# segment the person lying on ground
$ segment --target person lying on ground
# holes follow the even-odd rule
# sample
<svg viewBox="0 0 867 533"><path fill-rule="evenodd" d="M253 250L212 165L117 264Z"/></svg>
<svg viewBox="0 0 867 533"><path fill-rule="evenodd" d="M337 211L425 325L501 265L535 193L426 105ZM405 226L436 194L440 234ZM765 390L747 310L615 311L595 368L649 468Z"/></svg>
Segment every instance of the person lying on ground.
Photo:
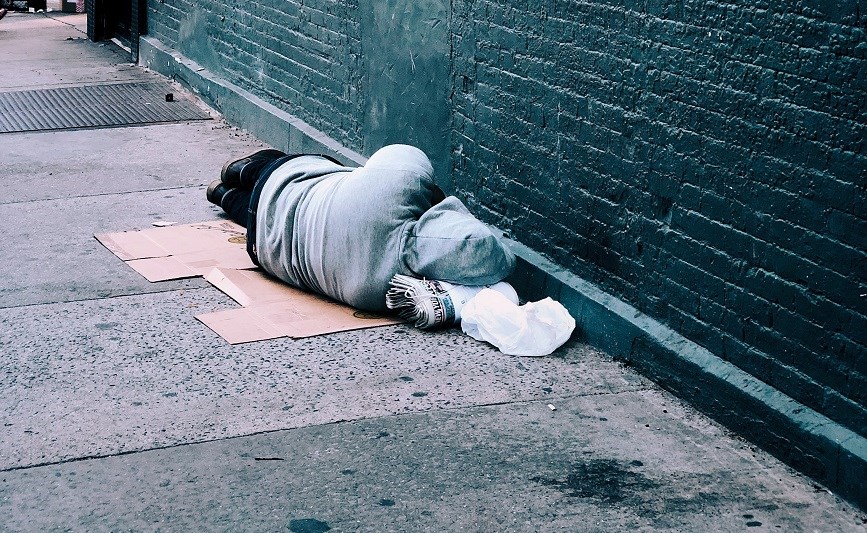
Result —
<svg viewBox="0 0 867 533"><path fill-rule="evenodd" d="M390 280L397 274L474 286L489 285L505 279L515 268L515 258L499 234L473 216L458 198L445 195L434 182L432 165L421 149L406 145L389 145L378 150L360 167L347 166L328 156L308 154L289 155L271 148L225 163L220 178L209 185L206 199L223 209L232 220L247 228L247 246L251 259L268 273L296 287L322 294L364 311L385 312Z"/></svg>

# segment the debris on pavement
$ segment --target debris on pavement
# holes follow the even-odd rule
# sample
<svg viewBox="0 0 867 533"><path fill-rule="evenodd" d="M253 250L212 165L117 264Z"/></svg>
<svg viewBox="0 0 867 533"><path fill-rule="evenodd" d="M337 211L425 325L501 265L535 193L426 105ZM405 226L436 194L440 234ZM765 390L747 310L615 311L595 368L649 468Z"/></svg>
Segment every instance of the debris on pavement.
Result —
<svg viewBox="0 0 867 533"><path fill-rule="evenodd" d="M463 331L475 339L488 342L507 355L528 356L544 356L552 353L568 340L575 328L576 323L564 306L550 298L521 305L516 291L508 282L501 282L488 286L462 286L443 281L422 279L399 274L392 278L386 298L387 308L398 311L399 316L421 329L431 329L460 323Z"/></svg>

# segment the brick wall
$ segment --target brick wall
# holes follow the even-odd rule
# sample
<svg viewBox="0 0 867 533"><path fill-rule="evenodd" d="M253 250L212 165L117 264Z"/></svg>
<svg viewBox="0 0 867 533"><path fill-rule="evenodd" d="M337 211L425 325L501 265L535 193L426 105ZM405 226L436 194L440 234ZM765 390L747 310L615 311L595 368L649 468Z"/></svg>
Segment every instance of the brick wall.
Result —
<svg viewBox="0 0 867 533"><path fill-rule="evenodd" d="M481 217L509 231L516 238L801 402L866 435L867 347L867 178L867 118L867 8L864 1L797 0L736 2L696 0L535 0L527 3L498 0L267 0L263 2L148 0L148 34L211 70L307 122L348 147L367 154L389 141L417 144L433 157L435 168Z"/></svg>
<svg viewBox="0 0 867 533"><path fill-rule="evenodd" d="M641 2L457 0L453 1L453 178L455 188L483 218L510 231L512 236L676 329L680 333L818 411L866 436L867 256L867 155L864 144L867 137L867 13L864 2L655 0Z"/></svg>
<svg viewBox="0 0 867 533"><path fill-rule="evenodd" d="M448 0L386 0L287 0L194 2L190 0L148 0L148 34L219 75L281 109L301 119L347 147L368 155L387 143L410 143L424 148L439 175L449 174L448 111L449 67Z"/></svg>
<svg viewBox="0 0 867 533"><path fill-rule="evenodd" d="M347 146L361 146L361 126L364 114L359 97L361 74L358 68L361 47L356 0L270 0L255 2L224 0L217 2L195 2L191 0L148 0L148 34L228 80L301 119Z"/></svg>

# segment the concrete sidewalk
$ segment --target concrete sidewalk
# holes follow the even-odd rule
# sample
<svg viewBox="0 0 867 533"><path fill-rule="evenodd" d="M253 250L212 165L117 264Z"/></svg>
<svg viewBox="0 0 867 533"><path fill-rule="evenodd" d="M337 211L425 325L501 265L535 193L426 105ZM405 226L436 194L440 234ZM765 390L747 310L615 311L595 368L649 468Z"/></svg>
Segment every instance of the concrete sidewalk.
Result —
<svg viewBox="0 0 867 533"><path fill-rule="evenodd" d="M204 190L226 159L263 146L212 112L212 120L121 127L0 134L0 221L0 410L0 529L7 531L199 530L380 531L597 531L633 529L736 531L867 531L866 515L724 429L602 353L572 341L550 358L522 359L507 356L454 330L426 334L407 326L384 327L294 341L285 338L230 347L192 316L233 306L227 297L200 279L149 284L94 240L93 233L151 227L154 221L196 222L221 216L204 198ZM159 76L129 63L127 54L112 44L87 42L85 15L10 13L0 23L0 92L160 80ZM196 99L176 86L177 97Z"/></svg>

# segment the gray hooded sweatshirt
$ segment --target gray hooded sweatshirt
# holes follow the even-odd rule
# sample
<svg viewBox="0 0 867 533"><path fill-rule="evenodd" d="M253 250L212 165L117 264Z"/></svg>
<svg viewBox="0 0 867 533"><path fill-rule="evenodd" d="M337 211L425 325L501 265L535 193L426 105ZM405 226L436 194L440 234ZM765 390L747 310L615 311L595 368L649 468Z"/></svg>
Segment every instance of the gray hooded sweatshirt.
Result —
<svg viewBox="0 0 867 533"><path fill-rule="evenodd" d="M273 172L263 188L258 205L256 243L259 262L267 272L295 286L323 294L363 310L386 311L385 296L391 279L396 273L466 285L489 285L504 279L514 270L515 258L497 233L474 217L458 198L451 196L433 206L436 191L430 161L420 149L405 145L391 145L378 150L362 168L345 167L319 156L301 156L288 161Z"/></svg>

